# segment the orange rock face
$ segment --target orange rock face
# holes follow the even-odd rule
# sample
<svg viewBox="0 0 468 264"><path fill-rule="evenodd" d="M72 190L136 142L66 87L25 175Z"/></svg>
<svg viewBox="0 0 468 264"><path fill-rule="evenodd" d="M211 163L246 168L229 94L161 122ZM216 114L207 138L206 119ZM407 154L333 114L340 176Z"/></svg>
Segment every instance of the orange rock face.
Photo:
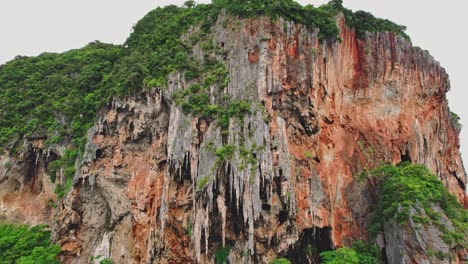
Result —
<svg viewBox="0 0 468 264"><path fill-rule="evenodd" d="M43 140L37 140L29 141L24 152L22 152L16 157L12 157L5 155L0 155L0 222L17 223L33 225L44 224L50 224L52 221L53 212L56 199L54 192L54 186L46 172L45 165L49 157L45 154Z"/></svg>
<svg viewBox="0 0 468 264"><path fill-rule="evenodd" d="M357 180L359 174L384 164L396 164L403 161L426 164L467 207L465 191L466 178L459 152L459 137L450 120L445 94L449 88L448 76L442 67L425 52L413 46L402 38L389 33L368 34L364 40L357 39L354 31L345 26L343 18L338 18L341 41L319 43L316 32L302 26L280 20L275 22L265 18L241 21L240 29L222 27L225 16L221 16L213 29L214 42L223 44L231 83L222 93L232 100L249 101L253 112L240 120L231 120L229 134L224 135L215 121L184 114L172 100L172 93L188 86L180 74L171 75L169 90L114 101L91 131L87 154L74 183L74 189L60 205L55 228L55 240L62 244L64 262L77 263L104 252L117 263L172 263L209 262L217 249L227 244L232 246L230 259L235 263L250 261L264 263L279 255L294 256L294 247L310 244L323 251L335 246L349 245L354 239L367 239L366 225L374 197L367 184ZM230 160L220 161L212 150L227 143L238 147ZM246 163L240 154L240 146L248 150L255 159L255 164ZM213 91L209 98L213 102L220 100L220 95Z"/></svg>

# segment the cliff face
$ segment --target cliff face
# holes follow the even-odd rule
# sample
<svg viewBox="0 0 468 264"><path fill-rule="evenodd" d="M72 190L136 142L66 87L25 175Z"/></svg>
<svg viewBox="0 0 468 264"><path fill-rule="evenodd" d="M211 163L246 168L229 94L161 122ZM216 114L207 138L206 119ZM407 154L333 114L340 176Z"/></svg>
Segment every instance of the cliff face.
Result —
<svg viewBox="0 0 468 264"><path fill-rule="evenodd" d="M317 33L302 26L281 20L273 22L269 19L246 19L232 24L229 16L221 16L212 29L214 44L224 52L216 57L229 68L230 83L223 91L214 85L210 92L210 102L219 101L222 96L250 102L252 112L239 120L231 119L229 133L224 135L215 121L186 114L172 100L173 94L189 85L180 74L172 74L169 89L113 101L91 130L84 163L75 177L73 190L61 204L54 229L56 240L62 244L64 261L71 263L81 263L96 255L110 256L117 263L145 263L208 262L216 249L228 244L232 246L230 259L235 263L249 260L265 262L281 254L294 259L294 249L308 243L321 250L350 244L352 240L367 238L366 227L373 196L368 183L357 181L358 174L384 164L408 161L427 165L459 200L466 203L465 188L466 178L460 157L458 135L451 123L445 94L449 88L448 75L427 53L391 33L368 34L365 40L358 40L354 32L345 26L343 18L338 17L341 42L319 43ZM405 244L409 239L400 231L391 232L395 238L385 235L386 243L398 243L421 260L431 261L430 254ZM236 146L233 156L221 161L216 152L222 145ZM412 261L392 252L388 254L390 263ZM203 50L195 45L193 53L203 59ZM240 147L249 153L241 154Z"/></svg>
<svg viewBox="0 0 468 264"><path fill-rule="evenodd" d="M217 249L227 245L231 246L230 260L234 263L267 262L280 254L294 260L303 256L294 250L311 244L320 251L349 244L354 240L367 238L366 228L375 195L372 182L358 181L358 175L384 164L395 164L405 161L424 164L443 181L451 193L467 206L465 191L466 178L459 152L459 137L451 122L445 94L449 88L448 74L427 53L391 33L368 34L364 40L359 40L353 30L346 27L343 17L337 17L341 41L320 43L317 32L281 19L274 21L264 18L238 20L221 14L212 29L213 44L221 51L215 57L228 68L230 83L225 89L213 84L210 89L210 102L219 102L225 99L249 102L251 112L241 118L231 118L228 133L224 133L216 121L186 114L173 100L175 94L191 85L179 72L170 76L169 89L155 91L112 101L89 132L85 155L74 180L73 189L59 205L53 223L54 239L62 245L62 259L67 263L86 263L91 256L106 256L118 263L170 263L209 262ZM389 226L380 237L380 246L384 248L390 263L429 262L437 260L424 248L431 247L448 254L451 250L441 239L428 237L431 229L415 231ZM206 52L197 44L192 51L202 61ZM229 145L233 154L225 156L220 154ZM24 218L37 214L26 210ZM12 208L3 195L3 203ZM2 171L3 178L13 177Z"/></svg>

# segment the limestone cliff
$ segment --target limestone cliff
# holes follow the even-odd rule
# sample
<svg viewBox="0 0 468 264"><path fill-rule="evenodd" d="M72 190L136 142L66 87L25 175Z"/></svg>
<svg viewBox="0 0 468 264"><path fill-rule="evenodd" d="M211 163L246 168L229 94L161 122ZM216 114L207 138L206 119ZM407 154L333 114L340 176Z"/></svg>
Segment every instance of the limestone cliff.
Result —
<svg viewBox="0 0 468 264"><path fill-rule="evenodd" d="M222 26L230 17L222 15L212 29L213 43L226 54L220 58L229 70L230 84L223 90L212 87L209 101L219 101L224 94L232 99L248 101L254 111L239 120L231 120L229 135L223 135L215 122L186 114L172 101L173 93L190 85L179 73L171 76L169 90L151 92L132 97L114 100L89 133L88 152L71 192L64 201L57 216L56 239L63 245L66 262L85 262L90 256L107 255L118 263L164 263L209 262L217 248L227 244L232 245L231 262L238 263L249 261L266 262L279 254L288 255L292 246L308 242L323 250L350 243L354 239L365 239L369 209L372 199L366 184L356 182L356 174L380 164L408 161L425 164L444 181L450 191L464 202L466 177L459 154L458 135L451 123L445 94L449 88L448 74L426 52L414 47L402 38L389 33L368 34L364 40L359 40L352 29L347 28L342 17L338 18L341 42L319 43L316 32L297 24L281 20L274 22L267 18L239 20L239 26ZM256 162L247 162L237 148L229 159L220 162L212 149L223 145L244 146ZM202 57L200 47L194 46L194 53ZM207 176L206 186L199 185Z"/></svg>
<svg viewBox="0 0 468 264"><path fill-rule="evenodd" d="M449 88L449 79L445 71L427 52L415 47L402 37L389 32L367 33L363 39L357 37L354 29L347 27L342 15L338 16L339 41L319 41L318 31L283 19L273 20L265 17L242 19L221 13L211 28L209 37L218 52L213 56L228 69L229 83L225 88L213 82L209 90L209 102L222 104L225 99L248 102L250 109L246 115L230 119L228 133L213 119L187 113L173 98L194 83L179 72L171 74L167 89L155 89L123 98L115 98L100 113L97 121L89 131L85 155L77 166L72 189L58 205L53 225L54 239L62 246L61 258L66 263L87 263L91 256L105 256L118 263L211 263L216 250L228 244L231 248L228 260L232 263L265 263L280 255L298 263L305 261L298 250L310 244L320 251L351 244L353 240L369 238L366 228L375 198L372 190L373 182L358 181L358 175L384 164L397 164L403 161L425 164L466 207L468 202L465 192L466 176L460 156L458 132L450 121L450 113L445 95ZM441 239L428 237L431 227L413 232L396 226L378 239L389 263L433 263L438 260L422 247L428 244L448 254L451 250ZM207 52L198 43L191 51L202 62ZM33 175L41 175L41 160L47 156L42 151L38 158L27 158L40 170ZM455 254L451 261L462 263L464 256ZM198 29L193 27L183 38L186 39ZM2 179L12 174L1 169ZM2 206L12 200L4 196ZM36 146L29 155L38 151ZM42 176L33 178L40 182Z"/></svg>

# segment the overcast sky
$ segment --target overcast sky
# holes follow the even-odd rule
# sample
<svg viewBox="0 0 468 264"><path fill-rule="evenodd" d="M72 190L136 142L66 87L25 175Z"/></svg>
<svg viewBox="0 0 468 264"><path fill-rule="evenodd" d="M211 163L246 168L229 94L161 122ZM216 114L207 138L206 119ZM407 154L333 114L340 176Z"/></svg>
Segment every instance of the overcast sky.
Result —
<svg viewBox="0 0 468 264"><path fill-rule="evenodd" d="M81 47L92 41L97 40L104 42L120 44L124 42L134 24L148 12L158 5L177 4L179 5L185 1L177 0L164 0L160 1L150 0L80 0L0 0L0 64L12 59L17 55L37 55L44 51L59 52ZM468 0L447 0L443 1L429 0L344 0L344 5L350 9L370 11L377 16L390 19L400 24L406 25L414 44L428 50L446 69L450 75L452 88L448 96L451 109L462 117L462 123L465 127L462 132L462 150L465 162L468 162L468 101L468 88L466 84L468 80L468 33L466 35ZM309 4L318 5L328 2L323 0L301 0L300 4Z"/></svg>

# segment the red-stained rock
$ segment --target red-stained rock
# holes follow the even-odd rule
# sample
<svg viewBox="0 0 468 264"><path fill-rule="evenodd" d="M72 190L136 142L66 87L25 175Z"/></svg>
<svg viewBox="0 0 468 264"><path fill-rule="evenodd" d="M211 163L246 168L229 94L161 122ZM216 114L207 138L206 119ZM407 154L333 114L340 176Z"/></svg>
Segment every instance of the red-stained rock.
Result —
<svg viewBox="0 0 468 264"><path fill-rule="evenodd" d="M23 152L14 157L6 154L0 156L0 217L2 222L13 223L22 223L31 225L44 224L48 224L52 223L53 209L56 199L54 192L54 185L46 173L47 155L44 150L44 143L42 139L35 139L27 142Z"/></svg>
<svg viewBox="0 0 468 264"><path fill-rule="evenodd" d="M248 59L250 63L254 63L258 62L259 54L258 55L259 50L257 45L252 52L251 50L248 54Z"/></svg>

